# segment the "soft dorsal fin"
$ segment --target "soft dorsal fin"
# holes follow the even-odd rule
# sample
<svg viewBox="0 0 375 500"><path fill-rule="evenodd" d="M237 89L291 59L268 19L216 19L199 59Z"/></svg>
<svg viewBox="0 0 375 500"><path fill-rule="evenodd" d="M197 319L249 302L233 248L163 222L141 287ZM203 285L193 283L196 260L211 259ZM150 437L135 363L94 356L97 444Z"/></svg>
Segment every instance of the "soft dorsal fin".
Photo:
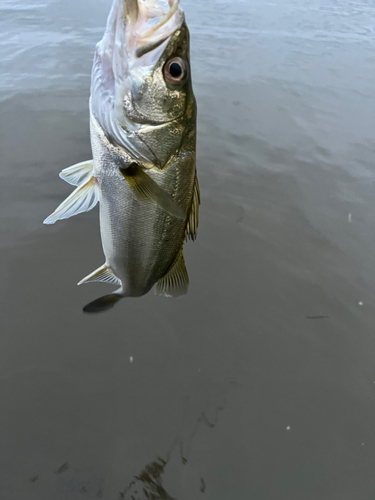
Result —
<svg viewBox="0 0 375 500"><path fill-rule="evenodd" d="M44 220L44 224L54 224L57 220L66 219L83 212L86 212L94 208L98 201L99 197L99 188L94 177L90 177L86 182L75 189L68 198L62 202L52 214Z"/></svg>
<svg viewBox="0 0 375 500"><path fill-rule="evenodd" d="M194 183L192 203L186 227L186 240L190 239L194 241L196 239L199 220L200 191L197 176L196 174Z"/></svg>
<svg viewBox="0 0 375 500"><path fill-rule="evenodd" d="M173 216L182 220L186 219L186 215L183 210L170 194L163 189L148 175L136 164L134 163L126 168L120 168L120 171L135 197L138 201L156 203L168 213Z"/></svg>
<svg viewBox="0 0 375 500"><path fill-rule="evenodd" d="M93 166L93 160L87 160L89 161L82 162L71 166L62 170L59 174L60 178L72 185L77 186L81 184L87 180L92 174Z"/></svg>
<svg viewBox="0 0 375 500"><path fill-rule="evenodd" d="M116 285L121 285L121 281L116 277L108 266L105 264L99 268L81 280L78 284L79 285L92 282L104 282Z"/></svg>
<svg viewBox="0 0 375 500"><path fill-rule="evenodd" d="M155 292L156 294L168 297L177 297L186 294L188 289L189 281L188 275L185 264L183 254L182 247L176 257L172 265L165 275L158 281Z"/></svg>

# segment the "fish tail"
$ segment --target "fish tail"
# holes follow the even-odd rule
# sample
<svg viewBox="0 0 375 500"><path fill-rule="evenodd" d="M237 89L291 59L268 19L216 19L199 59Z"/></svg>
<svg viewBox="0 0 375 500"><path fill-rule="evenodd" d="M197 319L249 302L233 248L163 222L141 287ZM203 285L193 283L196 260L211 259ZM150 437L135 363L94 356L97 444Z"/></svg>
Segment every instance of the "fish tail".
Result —
<svg viewBox="0 0 375 500"><path fill-rule="evenodd" d="M117 302L125 296L121 292L121 288L118 291L108 294L97 299L93 301L88 304L83 308L83 312L91 314L92 313L99 313L104 312L114 307Z"/></svg>

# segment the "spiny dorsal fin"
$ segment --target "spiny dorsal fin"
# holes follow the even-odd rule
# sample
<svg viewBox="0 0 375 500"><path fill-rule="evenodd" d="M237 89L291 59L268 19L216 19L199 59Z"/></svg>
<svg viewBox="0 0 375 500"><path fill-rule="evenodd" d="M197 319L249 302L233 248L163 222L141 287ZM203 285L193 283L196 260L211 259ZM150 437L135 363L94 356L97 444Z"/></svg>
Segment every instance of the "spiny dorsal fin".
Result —
<svg viewBox="0 0 375 500"><path fill-rule="evenodd" d="M158 204L161 207L169 214L179 219L185 219L186 215L182 209L169 193L168 193L163 189L135 163L132 163L128 168L120 168L121 173L125 179L137 200L143 202L150 202Z"/></svg>
<svg viewBox="0 0 375 500"><path fill-rule="evenodd" d="M44 224L54 224L57 220L66 219L83 212L86 212L94 208L98 201L99 197L99 188L94 177L90 177L86 182L75 189L68 198L62 202L52 214L44 220Z"/></svg>
<svg viewBox="0 0 375 500"><path fill-rule="evenodd" d="M175 261L167 272L157 283L155 292L156 294L168 297L177 297L186 294L188 289L189 281L188 275L185 264L183 254L182 247L177 255Z"/></svg>
<svg viewBox="0 0 375 500"><path fill-rule="evenodd" d="M195 176L192 203L186 228L186 240L190 239L194 241L196 238L199 219L200 192L199 187L197 176Z"/></svg>
<svg viewBox="0 0 375 500"><path fill-rule="evenodd" d="M93 282L104 282L116 285L121 285L121 281L117 278L106 264L105 264L87 276L78 283L78 285Z"/></svg>
<svg viewBox="0 0 375 500"><path fill-rule="evenodd" d="M77 186L85 181L91 176L93 168L93 159L88 161L82 162L71 166L62 170L59 174L60 178L72 185Z"/></svg>

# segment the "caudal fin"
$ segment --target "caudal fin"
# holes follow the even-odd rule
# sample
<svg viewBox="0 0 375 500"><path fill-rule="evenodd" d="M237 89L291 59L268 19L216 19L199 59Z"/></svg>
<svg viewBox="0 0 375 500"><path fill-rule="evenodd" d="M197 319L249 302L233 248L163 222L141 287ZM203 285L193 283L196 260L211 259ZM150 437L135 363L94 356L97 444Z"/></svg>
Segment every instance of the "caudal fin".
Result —
<svg viewBox="0 0 375 500"><path fill-rule="evenodd" d="M114 293L103 296L93 301L88 304L83 308L83 312L88 313L99 313L104 312L114 307L114 306L122 297L121 295Z"/></svg>

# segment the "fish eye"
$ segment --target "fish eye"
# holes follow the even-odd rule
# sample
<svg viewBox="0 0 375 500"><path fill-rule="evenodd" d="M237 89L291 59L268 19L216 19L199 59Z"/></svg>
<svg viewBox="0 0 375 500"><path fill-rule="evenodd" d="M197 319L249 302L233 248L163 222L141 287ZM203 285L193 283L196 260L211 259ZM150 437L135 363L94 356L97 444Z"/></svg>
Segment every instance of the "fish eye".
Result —
<svg viewBox="0 0 375 500"><path fill-rule="evenodd" d="M188 69L187 64L181 57L175 57L168 60L164 66L163 70L164 76L168 83L175 85L179 85L183 83L187 79L188 73Z"/></svg>

